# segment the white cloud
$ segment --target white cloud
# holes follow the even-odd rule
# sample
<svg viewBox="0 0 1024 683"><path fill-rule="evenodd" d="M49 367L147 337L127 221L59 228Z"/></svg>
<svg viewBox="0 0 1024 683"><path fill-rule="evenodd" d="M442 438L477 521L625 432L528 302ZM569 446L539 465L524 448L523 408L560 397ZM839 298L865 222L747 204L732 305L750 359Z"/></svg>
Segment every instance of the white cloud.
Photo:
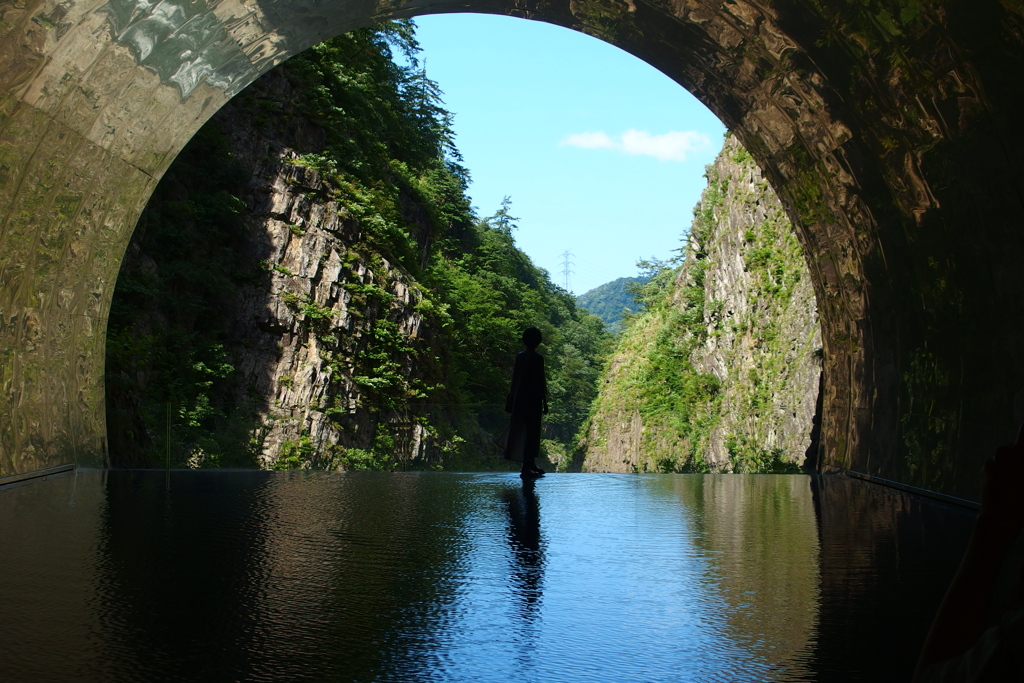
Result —
<svg viewBox="0 0 1024 683"><path fill-rule="evenodd" d="M572 134L563 139L559 144L563 146L572 146L587 149L614 149L619 145L603 132L586 132L584 133Z"/></svg>
<svg viewBox="0 0 1024 683"><path fill-rule="evenodd" d="M649 156L665 161L685 161L690 152L704 150L712 143L707 135L694 131L672 131L658 135L653 135L648 132L631 129L619 136L613 137L601 131L572 134L560 141L560 146L570 146L588 149L612 149L631 155Z"/></svg>

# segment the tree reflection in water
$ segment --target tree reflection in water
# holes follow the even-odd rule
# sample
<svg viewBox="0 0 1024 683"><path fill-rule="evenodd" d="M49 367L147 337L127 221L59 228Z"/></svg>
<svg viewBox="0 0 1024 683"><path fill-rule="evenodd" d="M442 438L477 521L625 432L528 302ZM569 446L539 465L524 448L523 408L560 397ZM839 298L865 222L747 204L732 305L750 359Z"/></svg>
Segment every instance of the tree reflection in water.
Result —
<svg viewBox="0 0 1024 683"><path fill-rule="evenodd" d="M963 552L975 513L846 477L775 475L554 475L521 484L509 474L174 471L167 491L164 471L89 471L0 489L0 664L7 680L191 681L196 680L558 681L562 683L645 681L775 681L783 683L908 680L929 623ZM61 657L41 657L55 641L62 644ZM541 533L541 497L546 525Z"/></svg>

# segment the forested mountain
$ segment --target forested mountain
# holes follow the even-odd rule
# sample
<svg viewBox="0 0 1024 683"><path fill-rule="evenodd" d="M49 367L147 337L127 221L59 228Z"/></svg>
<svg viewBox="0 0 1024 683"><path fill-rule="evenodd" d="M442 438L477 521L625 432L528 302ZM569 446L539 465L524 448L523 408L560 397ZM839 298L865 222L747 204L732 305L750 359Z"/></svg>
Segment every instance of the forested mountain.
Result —
<svg viewBox="0 0 1024 683"><path fill-rule="evenodd" d="M635 299L635 288L646 283L651 278L644 276L619 278L599 286L576 297L576 304L602 319L610 332L617 332L621 329L624 312L634 313L639 309Z"/></svg>
<svg viewBox="0 0 1024 683"><path fill-rule="evenodd" d="M782 206L748 153L729 135L721 152L707 171L708 186L696 208L681 262L653 263L654 277L640 289L637 299L643 310L629 319L603 374L585 442L584 469L602 471L688 471L747 472L792 470L814 452L813 423L816 414L822 351L815 299L803 254Z"/></svg>
<svg viewBox="0 0 1024 683"><path fill-rule="evenodd" d="M418 65L413 23L391 22L326 41L273 70L225 106L193 139L160 182L138 224L119 275L108 327L107 404L111 459L115 466L154 466L362 469L502 467L490 437L505 424L502 408L521 329L534 324L544 333L552 411L547 419L546 448L556 460L575 439L591 405L609 338L600 319L585 312L514 244L516 224L508 201L485 219L473 214L466 192L467 180L438 88Z"/></svg>

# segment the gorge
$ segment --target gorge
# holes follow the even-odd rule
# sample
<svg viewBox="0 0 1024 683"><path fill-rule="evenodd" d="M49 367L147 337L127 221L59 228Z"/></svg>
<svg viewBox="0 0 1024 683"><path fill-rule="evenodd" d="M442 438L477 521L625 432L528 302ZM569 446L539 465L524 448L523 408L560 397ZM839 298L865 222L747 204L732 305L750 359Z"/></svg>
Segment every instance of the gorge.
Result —
<svg viewBox="0 0 1024 683"><path fill-rule="evenodd" d="M186 143L218 109L273 66L332 36L387 19L428 13L480 11L545 21L591 34L644 60L695 95L736 135L770 180L798 234L818 300L823 342L821 471L854 471L976 501L981 464L996 445L1011 439L1022 416L1021 237L1020 175L1013 170L1024 144L1016 118L1023 97L1017 83L1024 52L1024 17L1017 2L922 4L903 0L763 3L702 0L676 5L651 2L440 3L312 3L296 0L264 5L169 1L163 3L30 1L0 3L3 64L0 101L0 194L3 208L0 241L0 383L7 395L0 424L0 472L19 477L56 466L108 466L104 366L107 319L116 275L138 217L156 184Z"/></svg>
<svg viewBox="0 0 1024 683"><path fill-rule="evenodd" d="M221 110L182 153L158 187L129 246L112 307L107 379L112 461L117 466L181 466L340 469L484 469L502 466L491 436L501 430L509 367L523 327L538 325L545 333L553 411L548 418L549 448L564 453L586 415L607 337L598 320L580 309L514 246L515 219L506 203L490 218L480 219L470 211L463 170L436 87L415 64L400 65L391 52L415 55L412 25L401 21L351 33L320 45L269 73Z"/></svg>
<svg viewBox="0 0 1024 683"><path fill-rule="evenodd" d="M552 407L544 446L551 464L562 469L697 471L764 471L803 465L817 394L821 344L809 278L785 212L748 154L731 136L708 176L710 186L696 211L684 266L664 269L641 292L644 311L632 316L606 369L610 335L514 246L515 220L507 203L487 220L472 215L440 91L414 63L403 67L391 53L414 55L412 25L400 22L354 33L321 45L269 73L221 110L172 164L141 218L119 278L109 329L107 386L112 462L120 466L256 467L282 469L486 469L503 466L490 440L501 428L508 367L521 326L537 324L546 332Z"/></svg>

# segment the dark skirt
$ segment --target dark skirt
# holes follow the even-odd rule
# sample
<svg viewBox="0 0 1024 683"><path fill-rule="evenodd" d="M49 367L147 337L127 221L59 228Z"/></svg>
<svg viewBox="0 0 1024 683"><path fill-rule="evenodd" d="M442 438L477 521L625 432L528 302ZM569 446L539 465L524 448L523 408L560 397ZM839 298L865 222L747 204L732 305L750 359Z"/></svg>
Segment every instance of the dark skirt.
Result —
<svg viewBox="0 0 1024 683"><path fill-rule="evenodd" d="M533 463L540 451L541 426L542 416L540 411L533 412L528 413L513 413L510 420L507 443L504 454L506 459L518 462Z"/></svg>

